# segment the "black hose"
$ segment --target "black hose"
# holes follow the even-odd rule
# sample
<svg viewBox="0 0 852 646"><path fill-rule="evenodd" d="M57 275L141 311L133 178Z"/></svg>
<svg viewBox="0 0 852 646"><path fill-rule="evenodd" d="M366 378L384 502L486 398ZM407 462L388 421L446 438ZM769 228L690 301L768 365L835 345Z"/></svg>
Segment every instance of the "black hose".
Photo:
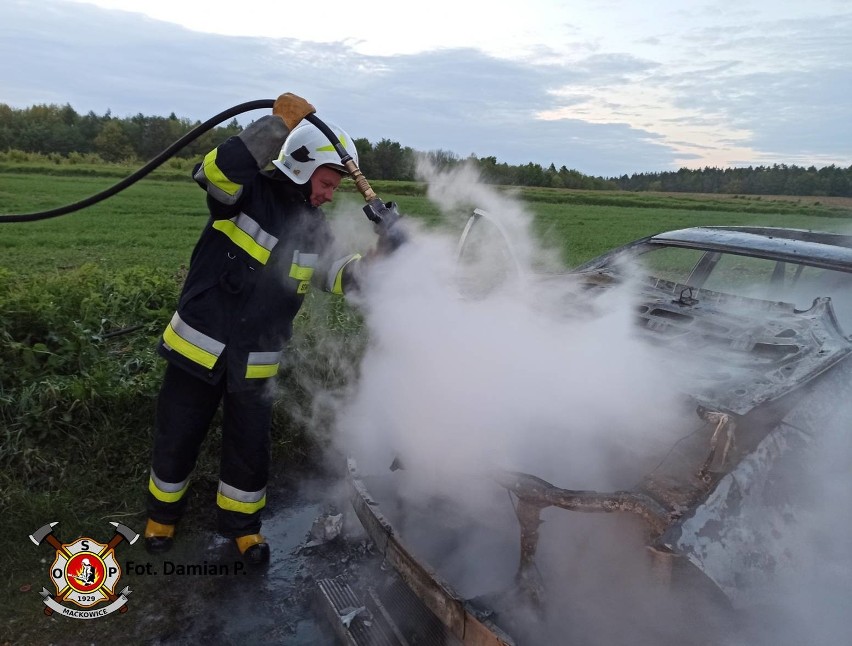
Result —
<svg viewBox="0 0 852 646"><path fill-rule="evenodd" d="M343 146L338 138L328 125L321 120L314 114L309 114L304 117L306 121L308 121L320 130L328 139L335 149L341 160L341 163L345 164L352 159L352 158Z"/></svg>
<svg viewBox="0 0 852 646"><path fill-rule="evenodd" d="M261 99L247 102L237 105L218 114L196 127L176 141L134 173L107 189L78 202L45 211L23 214L0 215L0 223L7 222L26 222L46 219L61 216L88 207L116 194L147 175L166 161L180 150L214 127L240 114L259 109L267 109L273 107L274 99Z"/></svg>

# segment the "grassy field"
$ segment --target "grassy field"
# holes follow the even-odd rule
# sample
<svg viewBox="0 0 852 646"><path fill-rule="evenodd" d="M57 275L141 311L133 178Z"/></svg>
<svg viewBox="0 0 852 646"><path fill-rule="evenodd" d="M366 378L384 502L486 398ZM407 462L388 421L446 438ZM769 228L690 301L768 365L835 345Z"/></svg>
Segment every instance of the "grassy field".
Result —
<svg viewBox="0 0 852 646"><path fill-rule="evenodd" d="M203 193L194 182L146 178L118 195L77 213L38 222L5 224L0 235L0 265L20 275L74 268L91 261L108 270L137 266L174 270L185 264L206 218ZM536 226L543 239L561 246L566 263L572 266L625 242L666 229L695 225L744 224L794 227L835 231L848 227L852 218L852 200L835 200L828 205L825 198L787 198L642 194L538 189L524 189L520 195L536 218ZM0 173L0 209L4 213L28 213L73 203L111 186L117 180L113 177L77 177L11 173ZM402 213L438 225L441 214L413 183L374 183L382 199L398 201ZM362 218L357 197L351 194L353 217Z"/></svg>
<svg viewBox="0 0 852 646"><path fill-rule="evenodd" d="M139 529L144 522L142 494L146 478L155 398L163 363L153 353L154 342L171 314L191 250L207 218L203 192L180 170L144 180L116 196L84 211L40 222L3 224L0 228L0 511L9 530L0 539L0 571L6 581L0 601L9 622L38 612L39 598L28 586L41 584L45 577L42 551L28 548L27 534L48 521L60 520L64 536L77 536L118 518ZM847 232L852 226L852 199L640 194L525 189L518 192L532 214L540 239L559 248L569 267L631 240L667 229L698 225L745 224ZM0 169L0 213L28 213L73 203L109 187L124 174L113 168L110 176L47 174L45 169ZM351 337L354 356L358 350L358 320L340 301L311 300L297 323L293 368L319 382L332 383L342 375L329 373L329 363L308 358L317 348L311 325L330 326ZM382 199L397 201L405 216L422 220L430 226L462 226L460 222L448 225L417 183L373 183ZM288 459L310 452L303 425L286 400L276 408L275 458ZM216 486L217 450L215 432L203 453L196 476L204 484ZM303 386L284 373L282 391L304 400ZM337 201L352 201L353 216L364 220L357 194L344 195ZM14 632L0 635L0 643L14 640Z"/></svg>

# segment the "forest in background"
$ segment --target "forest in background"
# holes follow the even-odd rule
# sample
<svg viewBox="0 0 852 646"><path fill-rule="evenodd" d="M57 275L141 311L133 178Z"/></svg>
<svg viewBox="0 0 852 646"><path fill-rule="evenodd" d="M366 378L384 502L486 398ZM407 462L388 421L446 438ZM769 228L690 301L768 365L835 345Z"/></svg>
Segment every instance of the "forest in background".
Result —
<svg viewBox="0 0 852 646"><path fill-rule="evenodd" d="M616 177L594 177L552 162L547 168L535 163L511 165L494 157L460 156L448 150L418 151L386 138L374 143L365 138L355 138L360 168L368 178L379 180L414 180L417 161L423 154L438 168L443 170L464 163L477 165L484 182L497 185L577 189L734 194L852 197L852 169L833 165L821 167L778 164L756 167L681 169L676 171L646 172ZM18 110L0 102L0 151L12 155L15 151L48 155L57 163L70 162L140 163L151 159L202 122L177 117L173 112L168 117L139 115L117 119L108 111L104 114L79 114L69 105L37 105ZM197 159L228 137L243 130L235 118L228 123L208 131L178 153L179 158Z"/></svg>

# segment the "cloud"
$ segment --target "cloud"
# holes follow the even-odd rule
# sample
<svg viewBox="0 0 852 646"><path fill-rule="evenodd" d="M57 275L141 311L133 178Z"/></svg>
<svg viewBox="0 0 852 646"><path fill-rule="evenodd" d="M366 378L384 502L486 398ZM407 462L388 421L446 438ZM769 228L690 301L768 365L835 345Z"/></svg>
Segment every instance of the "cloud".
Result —
<svg viewBox="0 0 852 646"><path fill-rule="evenodd" d="M695 65L677 72L650 79L672 88L672 104L688 113L700 110L732 128L748 132L747 144L756 151L761 151L754 159L803 164L832 159L842 164L852 162L848 148L837 144L852 139L852 127L847 116L852 103L852 41L847 37L852 29L852 13L847 11L830 18L770 21L755 25L747 23L737 28L717 27L700 30L692 35L692 46L686 53L686 58L701 59L701 55L711 51L716 64Z"/></svg>
<svg viewBox="0 0 852 646"><path fill-rule="evenodd" d="M668 32L638 33L615 43L553 15L566 41L527 47L521 58L499 57L472 47L444 48L404 55L366 55L355 37L323 43L295 39L223 36L199 32L131 13L60 0L10 0L0 27L0 100L18 108L41 103L69 104L79 112L168 115L204 120L233 105L290 91L307 96L318 108L320 116L343 125L353 136L376 141L386 138L421 151L443 149L461 155L496 156L499 162L564 166L589 174L607 176L678 168L682 165L727 165L729 161L850 164L848 112L850 101L852 45L846 36L852 27L852 15L838 4L833 17L817 16L802 20L767 20L747 1L741 9L706 14L726 17L669 28ZM244 124L260 113L239 117ZM683 13L665 14L685 21ZM618 2L605 11L620 11Z"/></svg>
<svg viewBox="0 0 852 646"><path fill-rule="evenodd" d="M493 57L473 49L441 50L414 55L379 57L356 54L346 42L322 44L286 39L232 37L204 34L130 13L48 0L42 3L12 2L0 27L0 80L5 90L3 101L17 108L42 103L70 104L78 112L110 112L119 117L142 113L205 119L229 107L252 99L271 98L288 89L309 97L325 118L341 124L354 136L378 141L385 137L418 150L449 150L461 155L496 156L500 162L565 165L592 174L614 173L625 168L661 167L671 162L672 154L658 143L648 143L647 134L627 127L588 124L576 119L547 124L535 118L538 109L555 105L551 88L607 66L622 69L626 59L590 58L584 70L572 71L556 65L531 65ZM258 114L239 118L243 124Z"/></svg>

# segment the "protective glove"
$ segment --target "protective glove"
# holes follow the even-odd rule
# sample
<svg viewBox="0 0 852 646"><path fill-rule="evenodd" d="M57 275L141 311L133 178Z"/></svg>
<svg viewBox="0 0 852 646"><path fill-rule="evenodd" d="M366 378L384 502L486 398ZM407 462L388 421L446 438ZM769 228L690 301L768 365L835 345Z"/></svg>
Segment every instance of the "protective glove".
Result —
<svg viewBox="0 0 852 646"><path fill-rule="evenodd" d="M394 251L408 240L408 235L403 225L398 222L402 217L395 202L383 203L380 199L376 198L363 207L364 212L370 220L374 222L374 230L378 234L377 251L381 254L385 255Z"/></svg>
<svg viewBox="0 0 852 646"><path fill-rule="evenodd" d="M279 116L284 122L288 130L293 130L300 121L306 116L316 112L315 107L300 96L287 92L279 96L276 100L273 106L273 114Z"/></svg>

